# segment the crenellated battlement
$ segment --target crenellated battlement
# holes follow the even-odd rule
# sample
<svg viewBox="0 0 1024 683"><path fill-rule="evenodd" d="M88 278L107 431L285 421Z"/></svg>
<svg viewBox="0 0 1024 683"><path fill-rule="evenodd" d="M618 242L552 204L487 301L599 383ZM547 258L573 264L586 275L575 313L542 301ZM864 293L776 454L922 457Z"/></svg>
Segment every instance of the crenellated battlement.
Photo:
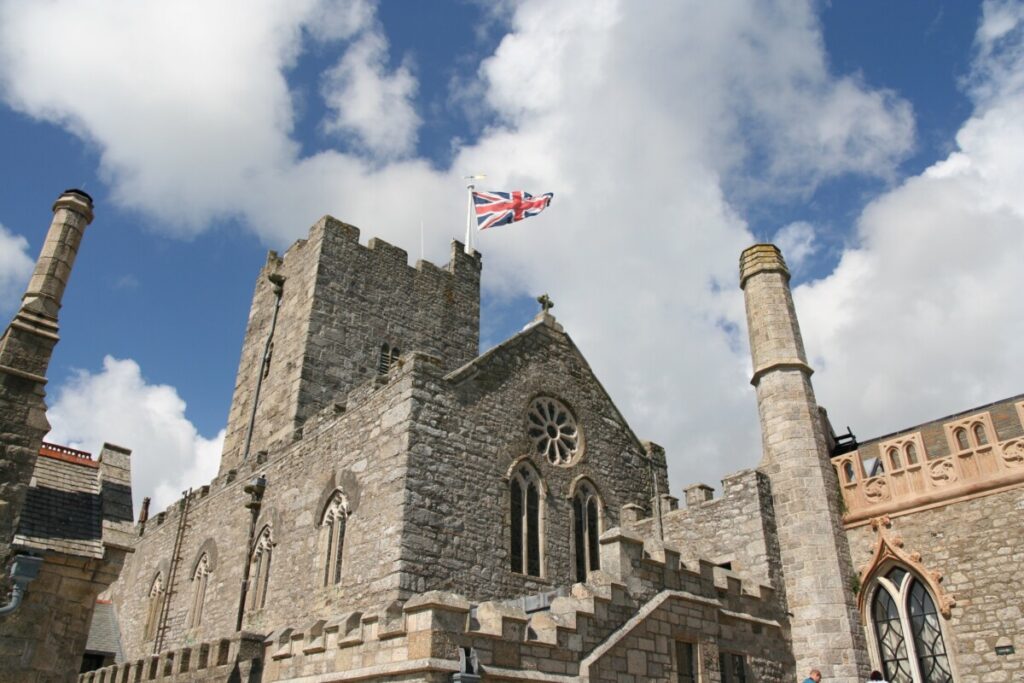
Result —
<svg viewBox="0 0 1024 683"><path fill-rule="evenodd" d="M784 617L771 587L746 585L739 578L704 560L693 569L682 564L678 550L615 528L600 537L602 570L591 572L587 579L528 615L520 601L487 601L474 605L459 595L440 591L424 592L402 603L395 600L369 610L358 610L279 628L264 636L249 632L179 648L80 676L79 683L110 683L140 676L146 681L222 681L235 674L259 670L266 680L285 680L343 672L352 679L397 680L414 673L514 676L528 671L530 680L559 681L597 675L604 669L617 667L623 648L635 648L634 640L655 633L699 640L711 649L718 640L732 651L740 646L764 680L776 680L786 664L765 655L782 650Z"/></svg>
<svg viewBox="0 0 1024 683"><path fill-rule="evenodd" d="M659 632L691 632L695 638L719 637L727 629L735 642L743 642L744 634L758 633L757 642L783 641L782 620L772 589L759 585L748 591L743 582L705 561L694 570L681 564L678 551L613 528L601 537L601 554L604 570L592 572L585 583L574 584L566 596L555 597L546 608L527 614L518 601L489 601L474 605L457 594L438 591L424 592L403 603L391 602L369 611L354 611L277 629L262 639L262 672L270 680L286 680L343 672L352 679L397 680L412 673L513 675L529 671L530 680L560 681L606 668L628 641L649 629ZM162 681L187 671L202 681L200 663L195 646L149 658ZM752 651L752 667L768 672L781 669L785 662L760 662ZM105 683L107 679L82 677L81 683ZM466 671L466 662L477 662L474 671ZM213 641L208 650L230 641ZM147 666L147 661L124 666ZM123 670L113 666L111 676Z"/></svg>
<svg viewBox="0 0 1024 683"><path fill-rule="evenodd" d="M236 680L242 681L249 680L252 673L258 675L261 665L263 635L247 632L241 632L229 638L216 639L110 666L79 675L78 683L116 683L142 681L206 682Z"/></svg>

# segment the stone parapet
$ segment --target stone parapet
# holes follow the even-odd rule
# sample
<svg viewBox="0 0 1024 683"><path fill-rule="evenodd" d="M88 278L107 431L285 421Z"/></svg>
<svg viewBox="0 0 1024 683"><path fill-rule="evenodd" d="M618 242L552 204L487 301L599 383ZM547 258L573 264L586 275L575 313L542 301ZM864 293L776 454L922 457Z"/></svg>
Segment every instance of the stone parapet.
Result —
<svg viewBox="0 0 1024 683"><path fill-rule="evenodd" d="M848 527L866 525L872 518L884 515L897 516L928 508L988 495L1024 484L1024 400L1015 397L977 409L931 422L912 429L866 442L857 450L831 459L840 483L845 510L843 520Z"/></svg>
<svg viewBox="0 0 1024 683"><path fill-rule="evenodd" d="M241 632L229 638L208 641L91 671L77 676L78 683L117 683L141 681L159 681L165 683L207 683L227 681L259 681L262 664L264 636L260 634Z"/></svg>

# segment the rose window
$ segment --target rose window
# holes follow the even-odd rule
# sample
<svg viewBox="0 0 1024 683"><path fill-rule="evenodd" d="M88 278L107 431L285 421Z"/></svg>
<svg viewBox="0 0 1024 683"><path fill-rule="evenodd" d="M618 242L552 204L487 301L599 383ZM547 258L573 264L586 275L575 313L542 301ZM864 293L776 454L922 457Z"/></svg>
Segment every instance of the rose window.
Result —
<svg viewBox="0 0 1024 683"><path fill-rule="evenodd" d="M582 438L574 416L564 404L552 398L541 397L534 400L528 412L528 435L533 441L536 453L545 457L552 465L569 465L580 449Z"/></svg>

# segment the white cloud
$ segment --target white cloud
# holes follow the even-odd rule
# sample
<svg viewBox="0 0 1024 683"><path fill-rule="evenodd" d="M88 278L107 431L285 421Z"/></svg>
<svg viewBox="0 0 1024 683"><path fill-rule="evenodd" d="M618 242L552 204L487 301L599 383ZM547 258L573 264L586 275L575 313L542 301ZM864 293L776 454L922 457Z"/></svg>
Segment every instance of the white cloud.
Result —
<svg viewBox="0 0 1024 683"><path fill-rule="evenodd" d="M858 222L858 247L846 251L832 276L799 288L796 295L808 347L820 372L815 377L819 397L839 420L848 420L864 436L886 432L1022 392L1019 340L1024 338L1024 300L1020 298L1021 266L1024 261L1024 199L1019 190L1024 168L1024 96L1018 78L1024 70L1022 31L1024 12L1007 13L1001 3L989 3L978 34L979 56L974 72L981 80L971 84L979 108L957 134L958 149L949 157L870 203Z"/></svg>
<svg viewBox="0 0 1024 683"><path fill-rule="evenodd" d="M449 170L412 155L419 118L409 105L417 84L408 68L387 69L386 40L366 3L358 3L339 25L320 31L325 6L309 0L288 4L93 2L0 5L0 76L5 100L23 112L61 124L97 145L116 200L188 231L202 229L214 217L237 214L275 247L301 236L318 215L330 212L406 248L418 244L420 219L427 225L430 258L444 258L446 236L462 233L461 175L483 170L491 188L556 192L553 208L531 222L486 234L479 245L486 257L485 284L491 291L551 292L559 315L638 432L667 446L675 483L716 479L729 470L757 463L759 449L741 325L742 307L736 283L736 255L753 239L725 192L743 188L746 202L769 193L803 193L830 177L851 172L888 177L913 144L913 119L907 102L855 79L830 74L813 3L758 4L528 0L510 6L509 32L479 70L480 83L471 84L498 123L458 152ZM361 142L349 151L323 150L301 159L293 135L292 94L284 75L302 49L306 32L318 40L352 40L325 90L331 123Z"/></svg>
<svg viewBox="0 0 1024 683"><path fill-rule="evenodd" d="M106 356L100 372L79 371L59 389L55 400L47 413L52 429L46 440L98 454L105 441L131 449L133 500L137 512L144 496L152 496L152 512L159 511L179 497L184 490L206 484L216 475L224 435L223 431L210 440L202 436L185 416L185 403L172 386L148 384L137 363L129 359L121 360Z"/></svg>
<svg viewBox="0 0 1024 683"><path fill-rule="evenodd" d="M28 242L23 236L12 233L0 223L0 313L5 314L13 311L18 305L32 272L34 264L28 253Z"/></svg>
<svg viewBox="0 0 1024 683"><path fill-rule="evenodd" d="M376 157L391 158L407 155L414 150L420 121L410 101L415 95L417 83L409 68L405 64L389 74L386 67L387 43L379 34L365 34L349 48L337 65L326 74L322 93L334 117L324 123L328 131L353 136Z"/></svg>
<svg viewBox="0 0 1024 683"><path fill-rule="evenodd" d="M779 229L772 238L773 243L777 245L782 251L790 271L799 271L808 258L818 250L815 241L815 232L812 225L803 221L798 221L789 224Z"/></svg>

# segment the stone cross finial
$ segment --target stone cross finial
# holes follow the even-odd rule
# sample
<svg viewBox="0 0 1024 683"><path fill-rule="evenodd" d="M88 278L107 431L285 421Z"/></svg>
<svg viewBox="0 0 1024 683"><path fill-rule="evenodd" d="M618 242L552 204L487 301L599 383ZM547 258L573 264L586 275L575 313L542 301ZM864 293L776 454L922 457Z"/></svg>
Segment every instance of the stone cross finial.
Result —
<svg viewBox="0 0 1024 683"><path fill-rule="evenodd" d="M546 293L536 298L539 304L540 303L542 308L542 312L547 313L550 309L554 307L554 303Z"/></svg>

